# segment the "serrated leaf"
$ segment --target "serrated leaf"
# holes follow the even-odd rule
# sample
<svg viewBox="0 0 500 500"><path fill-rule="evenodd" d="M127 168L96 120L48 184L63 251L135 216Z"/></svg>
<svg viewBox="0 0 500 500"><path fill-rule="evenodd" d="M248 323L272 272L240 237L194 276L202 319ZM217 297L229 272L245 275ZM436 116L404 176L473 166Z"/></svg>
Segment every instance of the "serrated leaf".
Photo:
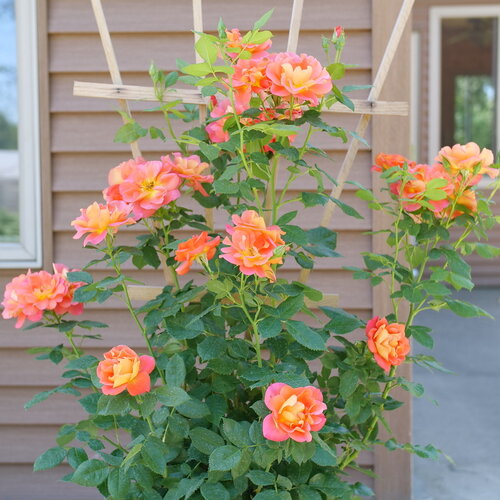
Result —
<svg viewBox="0 0 500 500"><path fill-rule="evenodd" d="M99 486L103 482L106 480L109 472L109 468L107 464L97 459L91 459L79 465L73 474L71 481L82 486L93 487Z"/></svg>
<svg viewBox="0 0 500 500"><path fill-rule="evenodd" d="M250 470L246 475L254 485L259 486L266 486L274 484L276 479L275 475L269 472L258 470Z"/></svg>
<svg viewBox="0 0 500 500"><path fill-rule="evenodd" d="M298 343L312 350L321 351L325 349L325 342L323 338L316 332L309 327L303 322L291 320L288 320L285 322L287 330Z"/></svg>
<svg viewBox="0 0 500 500"><path fill-rule="evenodd" d="M231 445L226 445L215 449L210 455L209 460L209 471L228 471L238 464L241 458L241 450Z"/></svg>
<svg viewBox="0 0 500 500"><path fill-rule="evenodd" d="M281 322L278 318L267 317L259 322L257 326L260 337L264 340L265 339L276 337L280 334L282 329Z"/></svg>
<svg viewBox="0 0 500 500"><path fill-rule="evenodd" d="M264 14L255 22L253 26L253 30L258 30L264 26L269 20L274 12L274 8L268 11ZM257 42L252 42L255 43Z"/></svg>
<svg viewBox="0 0 500 500"><path fill-rule="evenodd" d="M224 485L219 482L215 483L210 483L206 482L201 486L200 491L202 495L205 500L229 500L230 498L229 492L227 490Z"/></svg>
<svg viewBox="0 0 500 500"><path fill-rule="evenodd" d="M39 471L49 469L54 467L58 465L66 458L67 452L64 448L60 447L54 447L49 449L40 455L35 461L33 468L34 471Z"/></svg>
<svg viewBox="0 0 500 500"><path fill-rule="evenodd" d="M359 378L357 373L351 370L350 370L343 373L340 377L340 381L339 392L341 396L345 399L352 395L357 387Z"/></svg>
<svg viewBox="0 0 500 500"><path fill-rule="evenodd" d="M93 278L91 274L87 272L83 271L72 271L67 273L67 277L68 281L73 282L83 282L89 284L93 282Z"/></svg>
<svg viewBox="0 0 500 500"><path fill-rule="evenodd" d="M208 429L201 427L197 427L193 429L189 433L193 446L202 453L209 455L216 449L224 445L224 439L218 434Z"/></svg>
<svg viewBox="0 0 500 500"><path fill-rule="evenodd" d="M159 401L166 406L173 407L175 408L189 401L190 397L188 393L179 387L173 387L161 386L155 390L155 392Z"/></svg>

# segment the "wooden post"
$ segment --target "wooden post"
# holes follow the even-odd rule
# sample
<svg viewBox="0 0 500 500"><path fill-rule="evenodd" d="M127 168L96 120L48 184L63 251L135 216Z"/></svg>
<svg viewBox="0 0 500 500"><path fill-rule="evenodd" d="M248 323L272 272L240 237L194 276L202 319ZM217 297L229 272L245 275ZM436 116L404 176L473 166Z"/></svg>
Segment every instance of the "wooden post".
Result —
<svg viewBox="0 0 500 500"><path fill-rule="evenodd" d="M375 449L375 491L377 500L402 500L411 498L411 473L412 455L404 451L390 451L378 445ZM374 117L372 133L372 148L374 154L380 152L409 154L409 120L405 118L394 118ZM376 67L383 56L389 33L398 9L402 5L402 0L374 0L372 5L373 52L373 67ZM390 72L395 77L387 79L381 97L407 98L409 91L410 25L401 34L401 41ZM404 406L394 411L387 412L385 416L395 434L396 439L401 442L411 442L411 397L408 392L398 389L393 392L394 397L405 402ZM373 288L372 299L374 315L384 316L392 311L389 296L383 284ZM378 253L389 253L385 240L386 234L374 234L372 238L372 251ZM374 232L389 227L391 220L381 212L376 212L372 228ZM377 172L372 177L372 187L377 192L387 185ZM407 378L411 378L411 364L403 364L398 370L398 374ZM387 433L381 428L381 439L388 439Z"/></svg>

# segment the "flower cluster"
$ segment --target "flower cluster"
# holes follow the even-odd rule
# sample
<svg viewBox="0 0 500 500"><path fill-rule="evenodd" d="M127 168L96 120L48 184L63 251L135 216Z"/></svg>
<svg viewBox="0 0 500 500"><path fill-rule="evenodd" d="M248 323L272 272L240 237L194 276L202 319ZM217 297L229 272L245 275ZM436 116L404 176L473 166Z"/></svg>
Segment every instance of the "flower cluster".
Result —
<svg viewBox="0 0 500 500"><path fill-rule="evenodd" d="M108 178L108 187L102 191L106 204L100 204L95 202L85 209L81 209L81 216L71 222L77 231L73 239L78 239L88 233L83 245L90 243L97 245L105 239L107 234L116 234L120 226L133 224L141 219L150 217L156 213L158 209L178 199L181 195L180 188L183 183L204 196L209 196L202 184L212 183L214 179L212 175L201 175L209 166L196 155L184 157L179 153L173 153L172 157L164 156L158 161L147 161L141 157L123 162L109 171Z"/></svg>
<svg viewBox="0 0 500 500"><path fill-rule="evenodd" d="M500 173L497 168L492 167L494 161L493 154L490 150L486 149L481 150L477 144L471 142L465 145L446 146L440 150L432 165L422 164L417 164L400 155L394 154L379 154L376 158L373 170L381 172L388 171L390 192L399 199L405 211L411 213L416 212L422 209L431 211L435 217L440 218L448 217L452 219L465 213L474 214L477 210L476 194L474 188L480 181L485 174L494 179ZM417 214L414 218L419 219Z"/></svg>
<svg viewBox="0 0 500 500"><path fill-rule="evenodd" d="M246 275L256 275L262 278L267 278L272 281L276 280L275 272L271 266L282 263L282 256L285 250L285 244L280 235L286 234L277 226L266 227L264 219L252 210L247 210L241 216L235 215L231 216L234 226L227 225L226 229L230 236L225 238L223 242L227 246L222 248L222 258L233 264L237 265L242 273Z"/></svg>
<svg viewBox="0 0 500 500"><path fill-rule="evenodd" d="M67 314L80 315L83 311L83 304L74 302L73 297L75 290L85 283L71 282L67 279L68 268L61 264L53 264L54 274L44 271L33 272L29 271L14 278L6 287L2 304L3 308L2 315L4 319L17 318L15 328L21 328L26 319L35 322L41 320L46 312L52 312L59 316Z"/></svg>
<svg viewBox="0 0 500 500"><path fill-rule="evenodd" d="M234 102L228 97L221 99L212 96L213 107L210 116L212 120L205 128L210 139L214 143L227 141L229 136L224 126L229 116L235 113L239 115L251 107L257 107L262 112L256 117L252 118L252 123L281 119L296 119L302 115L302 105L306 104L313 107L318 106L320 99L332 90L332 81L328 72L317 59L309 55L290 52L270 53L271 40L258 44L244 44L238 30L226 31L227 37L226 47L231 58L234 74L224 83L234 94ZM250 58L246 59L237 57L242 50L250 53ZM248 119L242 119L242 123L248 124Z"/></svg>

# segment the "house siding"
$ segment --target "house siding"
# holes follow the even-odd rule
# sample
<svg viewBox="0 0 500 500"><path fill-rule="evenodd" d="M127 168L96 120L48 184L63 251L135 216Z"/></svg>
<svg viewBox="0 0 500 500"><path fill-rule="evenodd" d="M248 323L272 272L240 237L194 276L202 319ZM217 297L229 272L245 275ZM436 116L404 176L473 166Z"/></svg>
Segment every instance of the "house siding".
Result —
<svg viewBox="0 0 500 500"><path fill-rule="evenodd" d="M80 267L93 257L92 251L83 249L80 241L75 241L69 222L79 214L79 209L100 198L110 168L130 157L129 146L112 142L121 121L114 101L73 97L73 81L111 82L89 0L40 0L40 46L47 58L42 58L41 77L46 83L47 105L42 114L45 154L42 174L46 191L44 211L45 266L61 261L70 267ZM53 445L58 426L66 422L76 421L84 415L77 402L69 396L58 395L25 412L22 405L36 393L58 384L62 368L33 358L25 348L52 345L63 342L58 333L36 330L28 332L16 331L12 322L2 321L0 325L0 489L1 500L23 500L30 498L53 500L86 500L100 497L95 491L55 480L68 472L64 466L47 472L32 473L32 463L39 454ZM152 59L163 70L174 70L176 56L193 62L191 3L172 0L106 0L103 4L124 82L128 84L149 85L147 70ZM321 57L321 35L330 35L336 24L345 26L348 41L344 60L358 66L348 71L346 83L367 85L372 79L372 2L368 0L331 0L326 7L324 0L306 0L298 50ZM339 232L339 259L322 259L311 277L311 284L328 293L340 293L340 306L365 318L372 314L372 291L367 281L353 281L351 274L341 268L347 265L362 265L360 252L372 250L373 240L366 232L372 230L372 218L364 203L354 196L355 187L347 184L341 200L352 205L366 217L362 220L348 218L338 211L331 227ZM249 22L274 5L275 11L268 28L277 33L273 49L284 51L291 12L289 0L233 2L229 10L225 0L204 1L205 30L214 30L221 15L229 27L250 28ZM99 356L110 346L125 342L141 350L141 341L121 303L112 299L104 304L88 304L84 318L104 321L110 325L102 341L88 340L89 352ZM326 136L317 138L316 143L333 155L333 164L316 158L335 178L347 146ZM370 187L371 150L362 146L350 178ZM124 265L129 276L152 285L162 285L162 272L151 270L138 271ZM139 142L144 156L152 159L168 152L161 142L146 140ZM321 215L320 209L305 210L301 209L300 223L305 229L318 226ZM159 118L141 111L142 104L132 103L132 112L140 123L159 123ZM280 276L297 280L300 269L289 258ZM329 118L351 130L355 128L356 117L345 114ZM20 271L0 271L1 288ZM123 231L123 242L132 242L139 232L134 228ZM315 190L313 179L304 179L301 190ZM222 215L216 215L216 228L222 231L225 221ZM373 466L373 454L363 455L363 464ZM106 275L106 270L98 267L93 272L98 280ZM368 94L364 91L352 95L361 98ZM374 2L378 9L384 9L383 3Z"/></svg>

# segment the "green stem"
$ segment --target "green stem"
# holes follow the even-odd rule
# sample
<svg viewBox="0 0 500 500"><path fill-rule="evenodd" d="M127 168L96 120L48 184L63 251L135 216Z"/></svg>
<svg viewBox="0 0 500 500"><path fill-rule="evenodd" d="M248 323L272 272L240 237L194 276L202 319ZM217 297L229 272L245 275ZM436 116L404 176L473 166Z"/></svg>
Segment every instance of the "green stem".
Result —
<svg viewBox="0 0 500 500"><path fill-rule="evenodd" d="M73 329L68 332L65 332L65 335L71 345L76 356L79 357L80 355L80 353L77 347L74 342L73 338L73 334L74 330Z"/></svg>
<svg viewBox="0 0 500 500"><path fill-rule="evenodd" d="M344 469L358 457L361 451L362 450L355 450L354 452L348 453L341 460L339 464L340 471ZM372 418L367 430L361 442L363 445L367 444L379 420L379 417L376 413ZM386 383L384 390L382 394L382 399L386 400L389 395L390 391L396 384L393 379ZM396 366L392 366L389 373L389 377L393 378L396 370ZM384 404L380 405L380 409L383 409L383 405Z"/></svg>
<svg viewBox="0 0 500 500"><path fill-rule="evenodd" d="M147 346L149 352L152 357L156 360L155 354L152 348L150 340L148 336L145 328L140 321L136 313L131 301L127 285L123 282L122 286L124 294L124 301L126 305L128 310L141 333ZM110 239L108 237L108 253L111 259L112 266L118 276L122 275L119 263L116 261L114 253ZM163 373L159 368L157 370L164 384L166 384L166 380Z"/></svg>
<svg viewBox="0 0 500 500"><path fill-rule="evenodd" d="M265 204L265 208L268 212L265 215L269 214L268 219L271 224L275 224L277 216L276 191L276 184L277 180L278 168L279 155L275 154L273 157L271 164L271 177L267 187Z"/></svg>

